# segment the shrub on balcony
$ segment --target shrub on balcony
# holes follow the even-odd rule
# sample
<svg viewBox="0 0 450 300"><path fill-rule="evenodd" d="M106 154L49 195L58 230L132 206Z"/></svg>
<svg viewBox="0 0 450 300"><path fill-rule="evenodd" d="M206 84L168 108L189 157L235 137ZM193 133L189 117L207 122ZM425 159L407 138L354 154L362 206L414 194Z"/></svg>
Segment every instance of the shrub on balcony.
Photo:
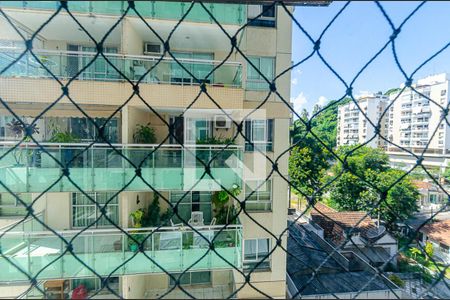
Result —
<svg viewBox="0 0 450 300"><path fill-rule="evenodd" d="M145 212L142 220L142 224L146 227L156 227L162 225L167 225L168 221L172 215L168 208L164 213L161 214L161 211L159 201L159 197L155 192L153 200L148 207L147 211Z"/></svg>
<svg viewBox="0 0 450 300"><path fill-rule="evenodd" d="M213 137L209 137L201 139L197 139L196 144L203 145L225 145L229 144L233 145L235 144L233 139L231 138L224 138L221 136L217 136L219 137L211 136Z"/></svg>
<svg viewBox="0 0 450 300"><path fill-rule="evenodd" d="M58 130L55 130L53 133L52 137L49 140L49 142L54 143L74 143L78 142L78 141L77 137L69 132L62 132Z"/></svg>
<svg viewBox="0 0 450 300"><path fill-rule="evenodd" d="M156 138L154 129L150 126L150 122L145 125L139 124L136 126L136 130L133 136L134 143L141 144L152 144L156 142Z"/></svg>
<svg viewBox="0 0 450 300"><path fill-rule="evenodd" d="M230 194L236 197L241 193L241 189L239 185L234 184L231 190L227 191L224 190L214 193L212 201L213 201L215 208L214 210L216 219L218 224L228 224L232 220L236 213L236 210L233 204L234 203L230 203ZM238 220L234 220L233 224L234 223Z"/></svg>

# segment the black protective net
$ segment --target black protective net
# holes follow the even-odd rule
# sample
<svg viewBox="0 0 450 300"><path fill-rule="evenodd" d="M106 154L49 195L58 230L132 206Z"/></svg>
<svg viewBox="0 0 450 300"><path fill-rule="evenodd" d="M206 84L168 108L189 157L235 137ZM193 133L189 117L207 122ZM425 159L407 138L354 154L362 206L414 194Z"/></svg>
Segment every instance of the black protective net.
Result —
<svg viewBox="0 0 450 300"><path fill-rule="evenodd" d="M252 288L259 297L272 297L255 284L257 276L275 251L284 251L287 262L287 294L295 298L317 294L326 294L336 298L357 297L371 291L382 291L399 298L405 295L445 297L450 289L448 262L434 256L429 243L417 243L421 230L449 206L445 180L424 164L424 156L429 153L429 143L424 143L419 150L393 143L383 127L391 108L407 93L418 95L441 110L439 123L448 126L448 101L443 104L413 85L414 75L424 66L448 48L448 43L423 62L410 75L405 72L397 57L396 42L403 28L426 3L420 3L399 25L395 25L380 2L373 3L393 31L381 49L374 49L374 54L350 81L345 81L321 54L321 41L326 38L327 31L351 3L345 4L318 37L311 36L284 1L267 2L254 18L242 20L239 28L230 34L214 12L210 4L201 2L184 3L181 16L167 34L160 34L149 18L142 2L120 2L121 8L111 20L111 27L101 39L95 39L78 13L83 4L79 2L63 1L57 3L49 18L31 32L24 33L18 14L11 17L11 7L2 1L0 13L6 24L22 38L23 49L13 54L2 52L1 81L12 77L11 70L22 66L25 59L42 71L42 76L57 83L59 90L49 105L43 103L41 113L27 119L15 110L14 100L1 96L2 110L10 116L8 128L16 138L4 143L0 160L16 159L14 166L2 164L2 199L9 197L24 211L24 217L19 223L2 231L0 237L0 253L4 276L19 277L31 287L19 296L27 297L31 290L45 296L45 282L59 268L63 257L72 257L66 264L77 265L85 276L98 279L98 287L90 297L106 291L122 298L112 277L146 272L127 273L136 263L135 256L144 257L153 267L153 272L167 275L170 279L170 287L156 297L170 297L175 288L188 298L197 298L185 284L191 271L205 269L204 264L211 254L233 273L236 284L230 293L221 297L234 298L245 288ZM240 195L241 186L231 186L218 179L214 169L222 167L241 139L247 150L260 153L271 168L258 184L262 186L276 174L289 185L297 213L289 215L284 230L274 233L263 226L249 208L258 188ZM251 25L271 27L271 13L275 8L291 17L293 24L311 43L300 46L311 51L308 55L270 78L239 46L242 33ZM294 110L292 103L277 90L277 81L317 56L345 87L345 95L314 111L311 116ZM242 58L266 90L258 105L236 121L210 91L214 76L236 55ZM171 50L174 34L181 25L198 15L207 16L228 46L222 50L225 58L198 71ZM376 121L367 114L353 93L353 85L378 56L391 49L397 67L404 76L405 87L394 91ZM67 70L58 70L33 46L47 26L60 14L64 14L89 38L90 46L82 67L70 68L71 53L67 54ZM106 41L129 15L155 36L162 47L160 56L141 72L131 72L119 65ZM223 144L213 152L200 152L187 145L177 132L177 123L206 98L209 107L221 112L236 129L235 134L217 144ZM155 146L132 152L121 146L113 136L110 125L133 99L137 99L169 133ZM269 146L259 147L246 129L253 113L264 108L273 96L291 112L295 120L291 129L292 145L272 156L265 153ZM71 202L90 206L95 216L78 225L79 229L70 236L54 229L37 214L35 204L48 193L57 191L62 185L71 187L76 194ZM99 85L108 80L91 70L101 61L103 68L132 91L107 116L93 117L71 89L80 79L96 81ZM158 97L144 92L143 85L159 83L159 79L150 75L168 60L179 69L180 76L171 79L171 84L196 86L196 94L176 117L169 122L147 98ZM200 171L188 190L178 191L178 199L168 198L146 171L164 164L164 159L178 160L177 153L159 154L169 141L194 158L192 163ZM224 219L217 218L214 231L206 231L187 220L180 209L185 200L201 202L202 194L191 194L203 179L212 179L221 189L214 197L231 200ZM78 241L101 224L109 224L120 237L118 247L135 247L106 271L97 269L82 253ZM90 129L85 142L76 144L76 149L61 150L61 143L73 141L71 134L60 132L58 138L44 142L39 137L38 121L60 106L64 98ZM375 133L365 143L339 147L328 138L336 134L335 129L323 129L323 116L337 116L339 107L352 103ZM168 208L163 217L156 206L132 215L136 226L141 220L140 213L150 215L157 209L156 222L150 220L131 231L121 226L111 213L121 192L134 191L137 180L141 190L149 192ZM183 250L195 243L202 253L176 273L167 267L167 257L157 257L152 253L155 243L162 244L161 232L175 220L181 228ZM93 161L114 167L114 163L132 170L131 176L125 176L118 187L101 199L90 185L74 175L77 169L83 168L87 156ZM244 245L238 227L242 216L272 239L267 250L243 269L242 260L245 251L232 260L219 249L231 243L240 251ZM413 227L408 221L417 207L419 195L412 182L426 179L444 195L441 206ZM32 170L44 167L44 158L59 172L50 185L33 187L33 183L7 180L7 173L14 167ZM377 138L387 147L415 158L415 166L398 169L390 167L383 150L370 150L367 145ZM36 246L36 241L50 245L50 237L59 242L61 251L54 253L50 260L32 261L30 245ZM384 250L380 261L377 240L384 229L399 245L393 253ZM304 219L320 223L326 236L329 229L332 235L329 241L318 239L317 227L307 229ZM31 219L42 229L34 233L24 229ZM289 156L289 175L279 170L279 163L287 160ZM146 132L144 127L139 138L146 144ZM363 245L355 241L355 236L367 239ZM160 1L151 1L153 12ZM342 286L352 286L353 290L342 291ZM71 274L62 274L62 278L78 277ZM26 90L33 85L14 86ZM24 265L19 256L29 257ZM33 6L25 1L19 7ZM439 125L428 139L437 134ZM33 200L26 198L32 190ZM17 228L23 228L24 233L18 234ZM218 142L210 139L203 144ZM93 236L90 241L94 246L96 241ZM100 146L102 152L93 153Z"/></svg>

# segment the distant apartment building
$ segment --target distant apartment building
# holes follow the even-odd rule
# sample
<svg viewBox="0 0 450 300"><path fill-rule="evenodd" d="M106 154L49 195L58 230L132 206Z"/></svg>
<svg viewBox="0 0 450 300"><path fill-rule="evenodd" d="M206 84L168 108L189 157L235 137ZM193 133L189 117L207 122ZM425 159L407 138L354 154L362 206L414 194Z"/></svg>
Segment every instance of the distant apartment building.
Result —
<svg viewBox="0 0 450 300"><path fill-rule="evenodd" d="M352 101L346 104L339 106L338 111L337 146L345 145L366 144L367 146L385 148L386 146L386 141L379 137L381 135L386 137L387 127L387 122L388 114L382 115L387 105L388 98L380 93L375 94L368 94L357 97L358 106ZM376 127L374 127L379 125L380 135L376 134Z"/></svg>
<svg viewBox="0 0 450 300"><path fill-rule="evenodd" d="M415 164L417 159L405 151L404 149L420 155L425 150L424 160L423 164L443 169L446 167L449 161L450 145L450 128L445 122L441 122L442 110L448 106L449 100L448 92L449 88L449 79L447 74L443 73L426 77L418 80L411 88L406 88L402 91L404 85L402 84L399 91L390 95L390 100L394 102L389 110L389 126L388 135L390 143L388 147L388 152L391 158L391 162L401 167L409 167Z"/></svg>
<svg viewBox="0 0 450 300"><path fill-rule="evenodd" d="M0 222L1 232L10 231L0 238L0 293L2 297L34 297L29 278L36 278L38 286L47 293L44 297L69 298L76 293L113 297L106 285L124 298L155 298L167 294L167 298L228 298L253 298L265 295L276 298L285 298L286 252L277 246L276 237L282 236L282 246L286 247L286 217L288 198L288 157L282 154L289 146L289 131L291 112L266 82L291 66L291 19L283 9L257 5L207 3L214 19L197 3L178 27L177 23L188 10L190 3L151 1L134 1L143 21L132 9L118 22L128 5L128 1L67 1L68 7L78 23L63 9L52 19L60 1L0 1L0 7L19 30L14 29L5 18L0 18L0 70L7 68L0 78L0 97L9 107L0 107ZM214 198L222 189L232 190L237 186L242 189L239 199L247 198L245 209L233 223L221 230L228 222L228 210L215 204ZM277 165L279 174L275 171L264 186L259 178L246 177L243 165L252 170L257 150L263 150ZM243 125L247 141L239 135L233 144L226 147L228 140L237 134L238 128L223 113L256 109L267 98L267 102L259 109L265 115L251 114ZM290 77L288 73L276 80L277 93L290 100ZM160 213L140 224L140 210L146 211L158 200ZM231 35L238 33L235 43L259 72L240 54L232 48L230 40L222 30ZM204 166L213 158L208 170L221 185L211 179L195 184L204 175ZM33 40L33 55L26 51L26 44L19 34L28 39L39 29ZM20 224L30 210L58 235L30 217ZM272 164L264 157L258 164L266 166L263 182L272 169ZM254 268L258 269L251 276L251 285L247 284L245 274ZM46 151L24 136L26 132L32 135ZM228 162L229 157L238 157L244 164ZM171 36L167 45L161 42L153 30L165 39ZM91 39L101 41L106 33L102 46L97 48ZM35 128L21 126L16 117ZM242 25L261 14L259 18L247 26ZM175 287L180 284L190 295ZM210 249L207 240L214 244L214 250ZM97 56L97 49L103 50L103 55ZM33 210L25 208L33 202ZM41 29L41 23L51 20Z"/></svg>

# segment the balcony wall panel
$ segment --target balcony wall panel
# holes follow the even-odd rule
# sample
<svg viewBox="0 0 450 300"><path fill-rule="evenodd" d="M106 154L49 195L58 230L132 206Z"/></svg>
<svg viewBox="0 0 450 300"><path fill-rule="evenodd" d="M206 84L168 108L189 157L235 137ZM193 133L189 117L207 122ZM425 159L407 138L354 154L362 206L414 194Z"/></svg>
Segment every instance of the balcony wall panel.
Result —
<svg viewBox="0 0 450 300"><path fill-rule="evenodd" d="M54 103L62 94L61 87L56 81L48 79L18 78L0 78L0 96L2 100L7 102L30 103ZM133 93L130 83L116 82L86 81L73 81L69 86L69 96L78 104L113 105L122 105ZM143 99L151 106L157 108L186 108L198 95L201 89L197 86L181 86L166 84L140 84L140 93ZM223 108L237 109L242 108L243 102L243 92L241 89L221 87L207 86L208 92L215 101ZM193 106L196 108L217 108L217 106L203 93ZM134 96L130 104L136 106L145 107L145 104L138 97ZM67 97L64 97L57 103L71 103ZM62 82L66 84L67 80Z"/></svg>

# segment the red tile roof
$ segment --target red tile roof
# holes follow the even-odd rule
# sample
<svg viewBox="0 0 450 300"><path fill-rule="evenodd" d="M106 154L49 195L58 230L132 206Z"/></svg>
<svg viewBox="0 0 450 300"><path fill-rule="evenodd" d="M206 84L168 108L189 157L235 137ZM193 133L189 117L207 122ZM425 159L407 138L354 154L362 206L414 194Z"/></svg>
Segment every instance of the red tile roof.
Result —
<svg viewBox="0 0 450 300"><path fill-rule="evenodd" d="M353 231L353 233L359 232L364 236L369 229L375 228L375 224L370 216L368 216L366 212L358 211L347 211L339 212L321 203L317 203L311 213L312 220L324 230L324 238L333 242L334 244L339 245L345 240L344 231L349 230L355 227L358 228Z"/></svg>
<svg viewBox="0 0 450 300"><path fill-rule="evenodd" d="M432 240L445 245L450 246L450 220L442 220L444 221L439 221L428 224L423 227L420 231L423 232Z"/></svg>
<svg viewBox="0 0 450 300"><path fill-rule="evenodd" d="M419 189L430 189L434 186L429 182L428 182L417 180L413 180L412 183Z"/></svg>

